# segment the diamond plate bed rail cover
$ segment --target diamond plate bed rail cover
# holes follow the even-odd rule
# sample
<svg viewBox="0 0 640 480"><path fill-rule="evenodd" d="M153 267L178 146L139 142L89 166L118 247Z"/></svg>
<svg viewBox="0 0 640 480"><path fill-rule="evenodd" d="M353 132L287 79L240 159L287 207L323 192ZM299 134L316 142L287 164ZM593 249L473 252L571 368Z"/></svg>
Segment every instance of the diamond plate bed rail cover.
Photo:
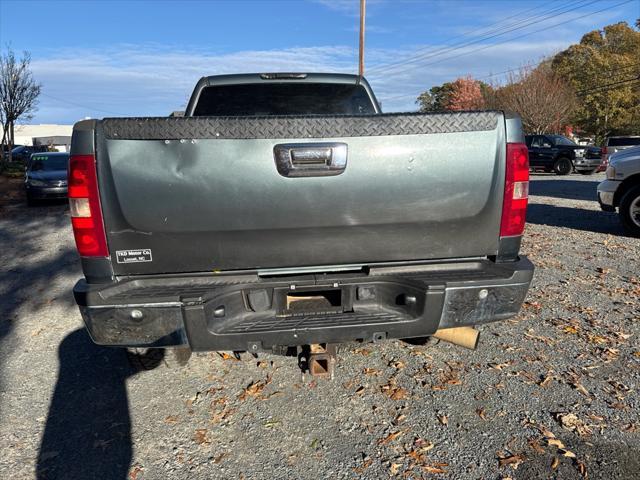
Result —
<svg viewBox="0 0 640 480"><path fill-rule="evenodd" d="M423 113L399 113L349 116L271 116L249 117L155 117L133 118L106 118L101 123L103 134L108 139L154 140L193 139L261 139L303 138L333 138L429 134L493 130L504 113L497 111L483 111L481 112Z"/></svg>

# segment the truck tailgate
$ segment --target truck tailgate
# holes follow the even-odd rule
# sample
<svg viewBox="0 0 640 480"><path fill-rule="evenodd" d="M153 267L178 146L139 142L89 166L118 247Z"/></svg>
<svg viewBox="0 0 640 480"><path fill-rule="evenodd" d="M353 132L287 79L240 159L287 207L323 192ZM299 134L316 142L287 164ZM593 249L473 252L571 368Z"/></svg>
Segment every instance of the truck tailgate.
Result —
<svg viewBox="0 0 640 480"><path fill-rule="evenodd" d="M144 118L106 119L96 124L96 157L101 199L108 244L115 274L175 273L338 265L363 265L371 263L488 256L497 254L505 172L505 123L502 111L436 114L393 114L360 116ZM317 147L321 150L346 144L346 163L331 175L317 165L318 160L304 155ZM310 167L310 174L286 176L277 166L278 145L293 146L302 170Z"/></svg>

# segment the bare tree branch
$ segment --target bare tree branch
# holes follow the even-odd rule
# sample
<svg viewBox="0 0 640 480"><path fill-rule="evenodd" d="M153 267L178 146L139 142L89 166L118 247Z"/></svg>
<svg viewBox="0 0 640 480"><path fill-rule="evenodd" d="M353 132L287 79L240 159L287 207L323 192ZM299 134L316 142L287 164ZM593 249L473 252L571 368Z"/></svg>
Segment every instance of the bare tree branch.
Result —
<svg viewBox="0 0 640 480"><path fill-rule="evenodd" d="M0 122L2 126L2 144L6 144L9 148L9 161L11 161L11 150L14 144L14 125L19 119L31 119L37 105L37 100L41 90L41 85L34 80L30 69L31 58L29 52L24 52L21 58L17 58L11 48L7 48L6 53L0 53Z"/></svg>

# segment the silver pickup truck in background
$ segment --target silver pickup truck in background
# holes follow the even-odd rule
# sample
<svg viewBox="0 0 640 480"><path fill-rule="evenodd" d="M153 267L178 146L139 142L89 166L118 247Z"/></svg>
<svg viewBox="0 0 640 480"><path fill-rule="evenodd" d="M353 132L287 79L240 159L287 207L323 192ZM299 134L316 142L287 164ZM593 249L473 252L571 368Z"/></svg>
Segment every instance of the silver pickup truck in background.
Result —
<svg viewBox="0 0 640 480"><path fill-rule="evenodd" d="M309 345L430 336L440 329L474 325L515 316L521 307L533 276L533 265L518 253L525 223L529 167L520 118L498 111L428 114L414 113L382 114L367 81L355 75L278 73L204 77L197 85L183 117L85 119L74 126L71 151L69 189L72 223L84 274L73 290L91 338L98 344L146 347L182 347L197 350L273 351Z"/></svg>
<svg viewBox="0 0 640 480"><path fill-rule="evenodd" d="M612 212L618 209L621 222L627 233L634 236L640 237L640 146L618 151L610 156L606 172L606 179L598 185L597 189L599 202L603 210Z"/></svg>

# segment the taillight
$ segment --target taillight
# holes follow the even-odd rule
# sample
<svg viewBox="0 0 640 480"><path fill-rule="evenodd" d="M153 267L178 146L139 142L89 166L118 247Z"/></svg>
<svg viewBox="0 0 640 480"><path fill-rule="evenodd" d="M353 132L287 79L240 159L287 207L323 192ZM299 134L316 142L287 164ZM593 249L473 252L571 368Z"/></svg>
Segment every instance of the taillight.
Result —
<svg viewBox="0 0 640 480"><path fill-rule="evenodd" d="M72 225L77 248L80 255L86 257L108 257L108 251L100 203L96 174L95 159L94 155L74 155L70 157L68 177L68 192Z"/></svg>
<svg viewBox="0 0 640 480"><path fill-rule="evenodd" d="M506 169L504 195L504 199L501 222L500 233L500 237L518 236L523 234L525 224L528 199L529 181L529 169L528 150L526 144L518 143L508 143L506 147Z"/></svg>

